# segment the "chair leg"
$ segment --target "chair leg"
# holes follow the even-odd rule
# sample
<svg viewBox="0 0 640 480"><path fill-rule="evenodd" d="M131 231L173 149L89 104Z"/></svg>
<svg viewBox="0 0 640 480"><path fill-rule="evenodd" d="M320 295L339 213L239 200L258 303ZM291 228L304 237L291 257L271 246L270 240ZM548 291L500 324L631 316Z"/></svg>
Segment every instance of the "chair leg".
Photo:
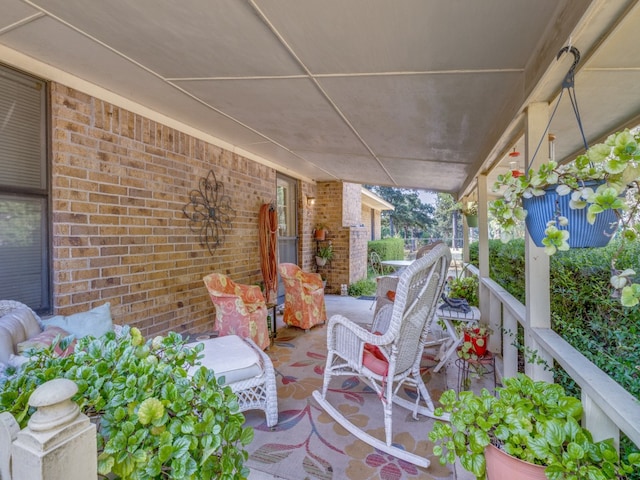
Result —
<svg viewBox="0 0 640 480"><path fill-rule="evenodd" d="M331 371L331 367L333 364L333 359L334 355L333 351L329 351L327 355L324 374L322 392L321 394L323 399L325 398L327 393L330 380L332 376Z"/></svg>
<svg viewBox="0 0 640 480"><path fill-rule="evenodd" d="M400 459L418 466L426 468L430 465L430 460L426 458L392 445L368 434L353 424L348 420L323 397L318 390L313 392L313 397L328 414L339 424L356 437L361 440L379 450L394 456ZM390 434L390 428L387 432L387 438Z"/></svg>

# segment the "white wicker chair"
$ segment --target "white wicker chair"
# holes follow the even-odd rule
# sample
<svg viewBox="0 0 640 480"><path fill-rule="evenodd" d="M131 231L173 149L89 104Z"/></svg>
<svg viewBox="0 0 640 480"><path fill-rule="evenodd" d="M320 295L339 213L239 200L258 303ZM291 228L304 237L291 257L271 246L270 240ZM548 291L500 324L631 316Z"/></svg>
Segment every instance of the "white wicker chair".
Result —
<svg viewBox="0 0 640 480"><path fill-rule="evenodd" d="M392 408L394 403L413 411L414 418L419 414L436 418L434 412L434 406L427 389L420 375L420 362L438 300L443 289L451 257L449 249L444 245L438 245L430 252L406 268L399 279L394 304L379 310L370 332L341 315L334 315L329 322L327 334L328 355L325 368L322 392L316 391L312 395L326 411L341 425L358 438L380 450L417 465L427 467L430 460L392 445ZM329 384L333 376L357 376L375 390L382 403L386 437L384 441L370 435L346 419L327 399ZM377 346L388 362L388 372L386 376L375 373L364 365L363 354L365 344ZM396 395L403 383L415 387L417 394L415 404ZM384 332L380 336L371 332Z"/></svg>
<svg viewBox="0 0 640 480"><path fill-rule="evenodd" d="M240 408L241 411L256 409L260 409L265 412L266 422L268 427L274 427L278 422L278 415L277 392L274 367L269 357L249 338L244 339L259 356L260 360L261 374L255 377L232 383L230 386L233 392L237 395Z"/></svg>
<svg viewBox="0 0 640 480"><path fill-rule="evenodd" d="M23 308L29 308L40 324L41 322L40 317L32 310L26 305L20 302L11 300L0 300L0 317L5 315L16 309Z"/></svg>

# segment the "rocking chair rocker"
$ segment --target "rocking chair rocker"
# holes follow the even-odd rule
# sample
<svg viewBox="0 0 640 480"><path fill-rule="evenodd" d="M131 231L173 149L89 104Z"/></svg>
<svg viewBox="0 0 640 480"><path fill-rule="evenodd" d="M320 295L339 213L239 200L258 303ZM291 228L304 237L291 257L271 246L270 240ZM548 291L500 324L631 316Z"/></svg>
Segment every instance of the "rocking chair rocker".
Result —
<svg viewBox="0 0 640 480"><path fill-rule="evenodd" d="M329 415L356 437L382 451L419 466L426 467L431 463L426 458L392 445L392 407L394 403L413 411L414 419L419 414L448 421L448 417L437 417L434 412L434 405L420 374L420 362L430 328L446 278L451 259L450 250L444 245L438 245L426 255L406 268L399 279L394 304L383 307L374 318L372 329L368 331L341 315L333 315L328 323L327 340L328 350L322 392L314 391L313 396ZM363 431L344 417L327 399L328 386L333 376L358 376L375 390L381 400L384 414L385 442ZM415 404L396 395L403 384L414 386L417 394ZM425 405L420 405L421 398Z"/></svg>

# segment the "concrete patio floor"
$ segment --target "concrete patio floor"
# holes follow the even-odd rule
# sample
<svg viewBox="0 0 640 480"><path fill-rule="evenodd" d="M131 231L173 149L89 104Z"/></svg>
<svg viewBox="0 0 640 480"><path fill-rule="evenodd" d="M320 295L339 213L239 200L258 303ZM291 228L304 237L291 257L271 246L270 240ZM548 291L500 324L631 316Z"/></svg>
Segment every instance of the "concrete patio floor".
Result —
<svg viewBox="0 0 640 480"><path fill-rule="evenodd" d="M371 322L373 318L372 300L361 300L350 296L326 295L325 298L328 318L336 314L340 314L356 322L365 324ZM454 357L448 361L446 368L443 368L439 374L445 375L447 387L457 389L458 377L458 369L454 363ZM471 388L475 391L485 387L490 389L493 388L493 376L485 376L478 379L473 379ZM453 480L473 480L475 477L457 464L454 469L454 473ZM266 480L283 478L253 469L249 476L249 480ZM434 322L433 329L434 334L437 338L443 334L441 330ZM277 328L285 327L282 321L282 315L279 314L277 320Z"/></svg>

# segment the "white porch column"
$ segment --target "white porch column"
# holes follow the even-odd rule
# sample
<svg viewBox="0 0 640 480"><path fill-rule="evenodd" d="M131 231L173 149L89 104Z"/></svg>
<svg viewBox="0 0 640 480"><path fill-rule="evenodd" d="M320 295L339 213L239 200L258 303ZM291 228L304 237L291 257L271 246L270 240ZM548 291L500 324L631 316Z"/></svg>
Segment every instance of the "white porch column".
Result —
<svg viewBox="0 0 640 480"><path fill-rule="evenodd" d="M488 209L488 180L486 175L482 174L477 177L478 210L479 272L480 287L479 288L479 298L481 313L481 318L483 322L488 324L493 330L494 334L489 337L488 349L493 352L500 354L502 349L500 332L501 324L501 305L491 301L490 291L482 286L482 278L490 278L489 263L489 246Z"/></svg>
<svg viewBox="0 0 640 480"><path fill-rule="evenodd" d="M466 216L461 214L463 221L463 237L462 258L463 262L467 263L470 261L469 246L469 236L470 232Z"/></svg>
<svg viewBox="0 0 640 480"><path fill-rule="evenodd" d="M544 252L543 248L535 246L528 233L525 233L525 242L526 322L528 327L543 328L550 328L550 299L549 258ZM526 114L525 139L525 158L529 168L534 168L547 160L546 129L549 117L549 105L545 103L533 103L528 106ZM536 362L530 363L526 361L532 351L550 367L553 367L553 360L532 338L527 328L525 328L525 373L535 380L542 380L553 382L553 376L551 370L545 370L545 365L541 365ZM536 151L541 138L544 139L532 163L532 157Z"/></svg>

